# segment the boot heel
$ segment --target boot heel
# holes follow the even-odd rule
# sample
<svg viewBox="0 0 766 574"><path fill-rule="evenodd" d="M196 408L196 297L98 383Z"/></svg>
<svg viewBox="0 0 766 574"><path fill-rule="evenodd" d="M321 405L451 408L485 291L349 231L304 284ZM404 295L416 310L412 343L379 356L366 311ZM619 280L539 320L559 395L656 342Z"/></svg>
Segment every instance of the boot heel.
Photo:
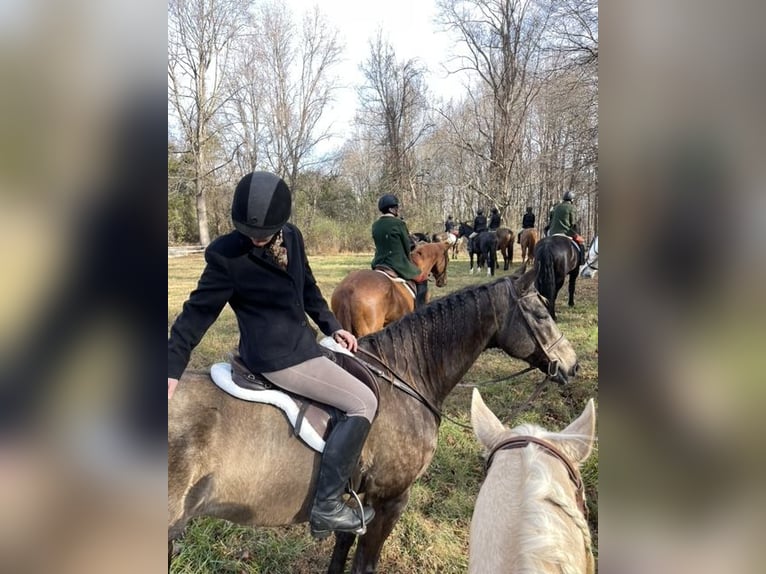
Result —
<svg viewBox="0 0 766 574"><path fill-rule="evenodd" d="M311 528L311 536L317 540L323 540L329 537L332 531L328 530L315 530L312 526Z"/></svg>

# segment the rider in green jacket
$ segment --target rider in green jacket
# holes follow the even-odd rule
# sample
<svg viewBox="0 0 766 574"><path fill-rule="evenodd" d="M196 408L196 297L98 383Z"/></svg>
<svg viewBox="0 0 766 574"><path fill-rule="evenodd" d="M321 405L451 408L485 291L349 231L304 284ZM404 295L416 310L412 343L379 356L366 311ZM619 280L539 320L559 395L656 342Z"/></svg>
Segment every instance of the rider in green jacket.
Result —
<svg viewBox="0 0 766 574"><path fill-rule="evenodd" d="M427 287L427 274L423 273L411 260L409 256L410 250L409 232L404 221L399 218L398 209L398 200L393 194L385 194L379 199L378 207L383 215L372 224L372 235L376 249L374 257L371 264L373 268L380 265L393 269L402 278L416 282L416 294L415 307L418 308L426 303Z"/></svg>
<svg viewBox="0 0 766 574"><path fill-rule="evenodd" d="M574 195L572 191L566 191L563 196L563 200L553 208L550 214L549 230L548 235L562 234L566 235L573 239L579 246L579 257L580 265L584 265L584 245L583 238L577 233L576 210L573 204Z"/></svg>

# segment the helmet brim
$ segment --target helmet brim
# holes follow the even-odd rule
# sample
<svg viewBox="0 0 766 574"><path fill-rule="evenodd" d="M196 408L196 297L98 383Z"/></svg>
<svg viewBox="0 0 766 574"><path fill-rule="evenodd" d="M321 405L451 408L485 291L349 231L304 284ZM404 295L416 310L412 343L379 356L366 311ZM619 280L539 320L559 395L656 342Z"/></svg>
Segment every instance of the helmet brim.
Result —
<svg viewBox="0 0 766 574"><path fill-rule="evenodd" d="M233 221L235 228L241 233L255 240L263 240L277 233L283 226L283 225L267 228L258 228L246 225L244 223Z"/></svg>

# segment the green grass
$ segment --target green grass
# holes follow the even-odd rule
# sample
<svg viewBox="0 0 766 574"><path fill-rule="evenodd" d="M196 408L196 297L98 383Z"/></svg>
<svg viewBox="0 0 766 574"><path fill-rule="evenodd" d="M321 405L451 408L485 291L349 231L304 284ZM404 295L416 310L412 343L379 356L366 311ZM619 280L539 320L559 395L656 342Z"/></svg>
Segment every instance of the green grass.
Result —
<svg viewBox="0 0 766 574"><path fill-rule="evenodd" d="M390 574L439 573L443 574L462 573L467 570L469 530L474 501L483 477L483 465L480 449L471 431L445 418L441 426L437 451L428 470L415 484L406 510L383 548L379 570ZM496 350L484 352L463 379L463 385L479 384L485 402L505 424L512 426L521 422L531 422L559 431L580 414L588 398L598 396L598 280L579 279L573 309L566 306L566 285L559 294L557 309L561 329L577 351L581 368L580 375L566 387L549 384L537 400L512 420L518 405L525 402L541 378L541 374L532 372L510 381L481 385L485 382L527 366ZM253 529L203 517L193 522L178 547L171 572L175 574L318 574L326 571L332 548L332 538L318 543L310 537L306 525L273 529ZM238 339L236 320L228 306L193 353L189 367L205 369L213 362L224 360L235 349ZM168 318L171 323L194 286L204 265L202 255L168 260ZM310 263L320 288L328 301L335 286L352 270L369 267L372 253L310 257ZM469 275L467 256L463 253L448 266L448 285L443 288L429 287L433 299L467 286L492 280L484 275ZM596 557L598 552L598 451L597 447L583 469ZM470 423L471 386L458 386L443 405L446 416L465 425ZM455 337L459 336L461 326L455 325ZM497 277L510 273L499 270Z"/></svg>

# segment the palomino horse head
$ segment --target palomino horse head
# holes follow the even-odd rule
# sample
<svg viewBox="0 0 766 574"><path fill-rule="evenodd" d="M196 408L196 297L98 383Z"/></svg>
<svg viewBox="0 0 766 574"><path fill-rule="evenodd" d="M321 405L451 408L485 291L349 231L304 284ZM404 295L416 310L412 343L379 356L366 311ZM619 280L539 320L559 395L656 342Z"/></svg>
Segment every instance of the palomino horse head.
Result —
<svg viewBox="0 0 766 574"><path fill-rule="evenodd" d="M593 398L589 400L582 414L561 433L552 433L536 425L524 424L512 429L506 428L485 404L478 390L474 389L471 410L472 427L487 457L486 471L487 475L478 495L471 523L469 570L471 574L496 574L508 572L535 572L540 574L567 572L585 574L594 572L590 530L587 522L584 489L579 467L591 454L595 438L595 410Z"/></svg>
<svg viewBox="0 0 766 574"><path fill-rule="evenodd" d="M425 273L433 274L437 286L442 287L446 285L446 281L449 244L445 242L437 242L418 246L411 254L411 258L414 264Z"/></svg>

